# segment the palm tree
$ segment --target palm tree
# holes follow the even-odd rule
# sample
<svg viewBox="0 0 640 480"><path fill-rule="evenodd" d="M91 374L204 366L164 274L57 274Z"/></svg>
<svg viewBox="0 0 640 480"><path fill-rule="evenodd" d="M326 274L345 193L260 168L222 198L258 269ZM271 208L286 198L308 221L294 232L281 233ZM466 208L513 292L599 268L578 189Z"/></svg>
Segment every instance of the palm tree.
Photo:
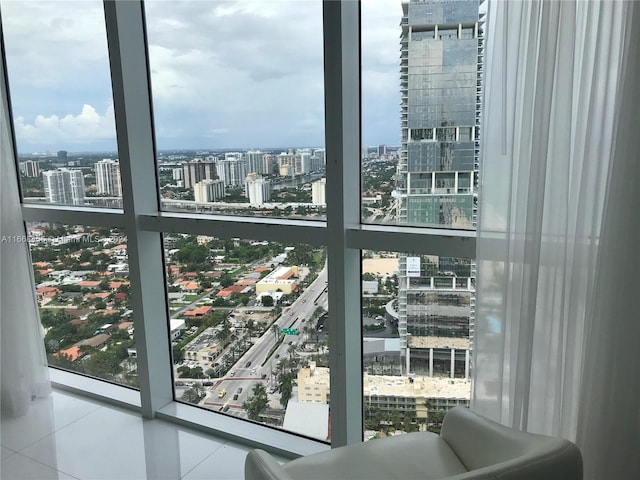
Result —
<svg viewBox="0 0 640 480"><path fill-rule="evenodd" d="M220 330L217 332L216 336L220 342L226 345L231 334L230 325L230 323L228 319L226 319L222 322Z"/></svg>
<svg viewBox="0 0 640 480"><path fill-rule="evenodd" d="M251 341L251 339L256 327L255 321L253 319L249 319L246 324L246 329L248 333L249 337L249 341Z"/></svg>
<svg viewBox="0 0 640 480"><path fill-rule="evenodd" d="M236 359L236 353L240 353L241 349L236 345L235 344L231 346L230 350L232 354L233 358L234 363Z"/></svg>
<svg viewBox="0 0 640 480"><path fill-rule="evenodd" d="M295 347L294 345L290 345L287 350L290 360L292 360L294 356L297 356L297 352Z"/></svg>

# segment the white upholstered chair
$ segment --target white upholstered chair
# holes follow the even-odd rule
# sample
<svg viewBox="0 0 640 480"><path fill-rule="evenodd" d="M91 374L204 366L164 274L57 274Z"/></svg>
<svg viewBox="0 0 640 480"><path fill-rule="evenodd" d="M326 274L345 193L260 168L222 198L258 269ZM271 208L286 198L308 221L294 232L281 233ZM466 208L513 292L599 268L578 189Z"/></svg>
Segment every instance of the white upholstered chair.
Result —
<svg viewBox="0 0 640 480"><path fill-rule="evenodd" d="M426 432L413 433L380 439L333 449L329 451L303 457L281 465L264 450L252 450L245 460L245 480L390 480L437 479L458 480L481 479L518 480L582 480L582 458L579 449L570 441L558 438L521 432L491 421L463 407L455 407L446 414L440 435Z"/></svg>

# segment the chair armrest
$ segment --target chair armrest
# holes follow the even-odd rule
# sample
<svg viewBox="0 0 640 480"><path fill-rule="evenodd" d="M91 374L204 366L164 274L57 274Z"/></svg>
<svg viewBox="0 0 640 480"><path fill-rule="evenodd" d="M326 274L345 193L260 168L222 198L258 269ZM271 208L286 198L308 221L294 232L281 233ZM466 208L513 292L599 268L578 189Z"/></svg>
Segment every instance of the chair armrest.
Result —
<svg viewBox="0 0 640 480"><path fill-rule="evenodd" d="M567 480L582 479L582 459L579 449L571 442L565 439L523 432L505 426L481 416L464 407L455 407L448 412L442 425L441 436L450 446L467 469L485 475L491 471L495 478L514 479L540 479L553 480L558 479Z"/></svg>
<svg viewBox="0 0 640 480"><path fill-rule="evenodd" d="M249 452L245 461L245 480L293 480L276 460L267 452L259 449L254 449Z"/></svg>

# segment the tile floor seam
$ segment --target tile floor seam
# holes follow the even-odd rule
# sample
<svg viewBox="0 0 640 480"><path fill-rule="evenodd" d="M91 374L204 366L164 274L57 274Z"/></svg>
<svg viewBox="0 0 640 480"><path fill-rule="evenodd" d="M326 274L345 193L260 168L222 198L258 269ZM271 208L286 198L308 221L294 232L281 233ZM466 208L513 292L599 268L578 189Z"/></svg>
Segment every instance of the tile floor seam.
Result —
<svg viewBox="0 0 640 480"><path fill-rule="evenodd" d="M30 447L36 443L49 437L54 434L60 430L69 426L81 419L106 407L96 404L66 393L62 394L70 398L92 404L95 408L90 411L59 427L54 429L54 430L43 436L26 445L19 449L15 449L7 447L6 445L2 444L3 447L9 449L15 453L19 453ZM53 398L54 393L52 393L49 398ZM55 405L53 405L51 409L55 410Z"/></svg>
<svg viewBox="0 0 640 480"><path fill-rule="evenodd" d="M247 454L249 450L242 448L238 448L237 444L231 441L228 441L223 444L210 455L200 463L206 462L211 457L217 453L217 451L225 447L236 450L240 450ZM243 461L239 471L241 476L235 477L225 477L207 476L206 478L210 480L244 480L244 461ZM184 475L179 479L182 480L187 479L189 475L190 475L201 465L199 464ZM194 477L189 480L200 480L206 477Z"/></svg>
<svg viewBox="0 0 640 480"><path fill-rule="evenodd" d="M190 469L185 473L181 475L180 474L179 480L180 480L184 479L187 475L199 466L209 458L215 453L229 443L227 442L223 443L222 443L216 448L207 455L199 462L198 462ZM169 423L171 422L166 422Z"/></svg>
<svg viewBox="0 0 640 480"><path fill-rule="evenodd" d="M17 455L23 458L34 462L38 464L61 473L70 477L74 479L80 480L84 480L65 471L47 464L26 455L19 453L21 452L16 452L15 455Z"/></svg>
<svg viewBox="0 0 640 480"><path fill-rule="evenodd" d="M73 424L86 417L99 411L100 410L105 408L104 406L98 405L97 404L96 408L90 411L85 414L78 417L74 420L56 429L51 433L55 433ZM91 403L93 402L89 402L87 403Z"/></svg>
<svg viewBox="0 0 640 480"><path fill-rule="evenodd" d="M20 455L31 460L38 461L38 463L43 463L31 457L22 453L25 450L35 445L35 444L45 440L50 437L55 435L56 432L54 431L40 438L19 450L15 452L15 453ZM54 468L49 465L45 465L50 468Z"/></svg>
<svg viewBox="0 0 640 480"><path fill-rule="evenodd" d="M18 450L10 449L16 453L21 453L25 450L31 447L37 443L46 439L54 435L58 432L74 424L78 421L96 412L105 407L97 406L97 408L93 410L58 428L56 428L51 432L37 439ZM26 455L22 454L23 457L31 458Z"/></svg>

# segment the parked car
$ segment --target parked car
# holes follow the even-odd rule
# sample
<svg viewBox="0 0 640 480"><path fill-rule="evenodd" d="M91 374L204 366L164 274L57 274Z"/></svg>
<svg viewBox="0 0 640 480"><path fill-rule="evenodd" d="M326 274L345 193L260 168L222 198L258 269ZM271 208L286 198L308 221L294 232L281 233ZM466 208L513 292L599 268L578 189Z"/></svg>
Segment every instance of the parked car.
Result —
<svg viewBox="0 0 640 480"><path fill-rule="evenodd" d="M245 368L249 368L251 365L251 361L249 361L245 364Z"/></svg>
<svg viewBox="0 0 640 480"><path fill-rule="evenodd" d="M223 388L218 394L218 396L219 398L223 398L227 393L226 389Z"/></svg>
<svg viewBox="0 0 640 480"><path fill-rule="evenodd" d="M238 394L234 394L233 399L234 401L238 399Z"/></svg>
<svg viewBox="0 0 640 480"><path fill-rule="evenodd" d="M261 379L265 379L267 378L267 374L262 374L261 377Z"/></svg>
<svg viewBox="0 0 640 480"><path fill-rule="evenodd" d="M238 387L237 392L239 394L243 391L242 387Z"/></svg>

